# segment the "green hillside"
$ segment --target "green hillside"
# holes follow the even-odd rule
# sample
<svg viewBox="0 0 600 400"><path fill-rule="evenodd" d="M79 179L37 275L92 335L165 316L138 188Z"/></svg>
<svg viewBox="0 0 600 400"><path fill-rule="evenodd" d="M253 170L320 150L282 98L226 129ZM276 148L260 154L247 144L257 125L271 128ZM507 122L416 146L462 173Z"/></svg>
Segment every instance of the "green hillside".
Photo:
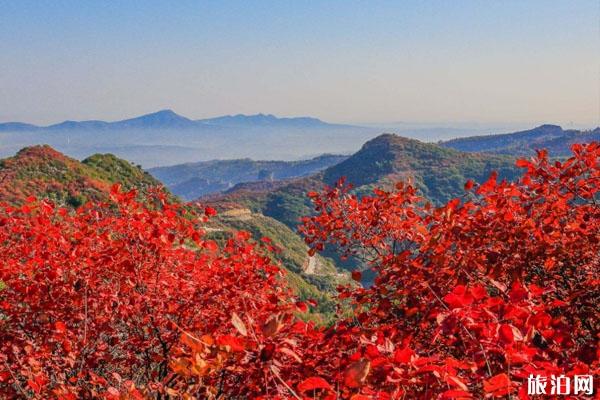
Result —
<svg viewBox="0 0 600 400"><path fill-rule="evenodd" d="M92 168L99 172L105 179L111 182L119 182L125 189L134 188L143 189L156 186L162 186L161 182L153 177L139 166L135 166L131 163L123 159L118 158L112 154L95 154L81 161L83 164Z"/></svg>
<svg viewBox="0 0 600 400"><path fill-rule="evenodd" d="M308 248L300 236L284 224L274 219L252 211L246 208L239 208L223 211L213 219L207 227L208 235L217 240L225 239L230 235L232 230L242 230L251 233L256 240L266 236L271 239L273 245L280 250L272 254L273 259L286 269L288 282L301 299L315 299L318 303L317 312L325 314L329 314L333 312L335 305L333 298L337 286L348 284L352 282L348 273L337 269L333 261L320 255L309 257Z"/></svg>
<svg viewBox="0 0 600 400"><path fill-rule="evenodd" d="M159 182L140 168L111 155L95 155L81 162L63 154L46 145L42 145L23 148L15 156L0 160L0 201L15 204L22 203L28 196L35 196L39 198L47 198L59 204L76 207L91 199L101 200L107 198L111 186L115 183L121 183L125 189L135 189L143 190L151 186L160 186Z"/></svg>
<svg viewBox="0 0 600 400"><path fill-rule="evenodd" d="M373 187L386 187L400 180L411 180L421 193L435 204L441 204L455 197L462 195L465 182L469 179L479 182L484 181L493 170L497 171L500 178L513 179L521 173L514 165L514 158L500 155L478 154L465 153L431 144L390 134L385 134L366 142L359 151L344 161L308 178L294 180L284 185L262 190L250 190L246 187L234 188L220 196L214 196L206 199L217 205L237 203L274 218L294 229L298 222L298 218L311 212L311 204L306 195L308 191L321 189L325 185L333 185L339 178L344 177L355 186L355 190L360 193L370 193Z"/></svg>
<svg viewBox="0 0 600 400"><path fill-rule="evenodd" d="M374 184L383 184L394 181L411 179L423 195L439 205L462 194L464 183L469 179L484 181L494 169L501 178L512 179L519 173L512 158L494 155L468 154L427 143L390 134L384 134L366 143L360 150L347 160L326 170L323 179L330 186L342 176L357 187Z"/></svg>

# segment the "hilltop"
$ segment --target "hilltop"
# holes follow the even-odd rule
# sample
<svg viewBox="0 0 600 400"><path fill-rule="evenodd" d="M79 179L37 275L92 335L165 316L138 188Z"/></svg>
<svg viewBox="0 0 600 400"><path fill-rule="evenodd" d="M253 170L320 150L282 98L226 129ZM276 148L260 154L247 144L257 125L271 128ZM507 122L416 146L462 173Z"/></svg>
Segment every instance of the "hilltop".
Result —
<svg viewBox="0 0 600 400"><path fill-rule="evenodd" d="M462 138L441 142L441 146L467 152L486 152L499 154L518 155L534 155L536 149L548 149L553 156L566 156L570 154L570 145L577 143L587 143L600 140L600 128L596 128L588 131L570 130L564 130L561 126L546 124L537 127L533 129L511 133L493 135L477 136Z"/></svg>
<svg viewBox="0 0 600 400"><path fill-rule="evenodd" d="M29 196L48 198L59 204L77 206L88 200L101 200L107 198L111 186L115 183L121 183L126 190L134 188L142 190L154 186L161 186L160 182L139 167L109 154L100 154L94 155L80 162L61 153L46 145L41 145L23 148L15 156L0 160L0 201L16 204L21 203Z"/></svg>
<svg viewBox="0 0 600 400"><path fill-rule="evenodd" d="M296 227L300 216L309 214L312 210L306 193L333 184L343 176L354 185L357 193L370 193L374 187L387 187L399 180L411 180L421 193L435 204L440 204L462 194L464 183L469 179L479 182L484 181L492 171L497 171L500 178L512 179L521 173L514 165L514 159L503 155L475 154L466 153L428 143L391 134L383 134L365 143L359 151L340 163L332 166L312 176L293 180L282 185L273 185L262 191L255 188L251 190L246 186L240 186L233 188L221 195L211 196L205 199L217 205L237 202L282 222L292 228Z"/></svg>

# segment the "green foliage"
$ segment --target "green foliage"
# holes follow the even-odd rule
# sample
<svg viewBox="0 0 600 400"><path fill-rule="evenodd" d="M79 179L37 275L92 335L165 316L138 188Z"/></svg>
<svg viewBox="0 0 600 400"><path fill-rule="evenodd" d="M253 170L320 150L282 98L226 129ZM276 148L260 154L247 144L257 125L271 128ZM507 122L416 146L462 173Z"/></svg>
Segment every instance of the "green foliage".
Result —
<svg viewBox="0 0 600 400"><path fill-rule="evenodd" d="M497 170L500 179L513 179L520 173L514 165L514 159L506 156L464 153L430 144L389 134L384 134L366 143L360 151L344 161L311 178L291 183L269 193L261 211L293 228L297 226L299 217L310 214L310 204L307 200L306 193L312 190L319 190L324 184L332 185L342 177L355 186L354 192L360 195L371 194L374 187L390 188L396 181L410 180L427 199L438 205L463 194L464 183L470 179L482 183L493 170Z"/></svg>
<svg viewBox="0 0 600 400"><path fill-rule="evenodd" d="M97 173L99 177L113 183L120 183L125 190L136 188L138 189L162 185L159 181L154 178L148 173L141 169L141 167L119 158L111 154L95 154L83 160L82 164L86 165L94 169Z"/></svg>
<svg viewBox="0 0 600 400"><path fill-rule="evenodd" d="M75 194L77 195L69 196L67 197L66 202L68 205L74 208L77 208L81 206L87 202L89 200L82 194Z"/></svg>
<svg viewBox="0 0 600 400"><path fill-rule="evenodd" d="M125 190L136 189L142 192L151 187L160 186L159 182L141 169L126 161L109 154L91 156L82 162L77 161L58 152L47 145L23 148L14 156L0 161L0 201L16 204L22 204L28 196L48 199L58 204L76 208L90 200L106 200L112 184L119 183Z"/></svg>

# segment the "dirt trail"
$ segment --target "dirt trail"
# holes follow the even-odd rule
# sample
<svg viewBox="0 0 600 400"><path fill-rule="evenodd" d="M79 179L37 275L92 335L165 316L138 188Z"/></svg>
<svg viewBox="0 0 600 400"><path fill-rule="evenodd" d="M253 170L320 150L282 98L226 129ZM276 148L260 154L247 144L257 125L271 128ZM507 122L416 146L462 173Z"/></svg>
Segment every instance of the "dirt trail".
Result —
<svg viewBox="0 0 600 400"><path fill-rule="evenodd" d="M226 218L230 218L237 219L243 221L250 220L252 217L252 213L250 209L245 208L241 208L239 209L234 209L223 212L221 215Z"/></svg>
<svg viewBox="0 0 600 400"><path fill-rule="evenodd" d="M310 255L307 261L307 265L304 271L305 274L309 274L310 275L315 274L315 271L317 266L317 262L316 257Z"/></svg>

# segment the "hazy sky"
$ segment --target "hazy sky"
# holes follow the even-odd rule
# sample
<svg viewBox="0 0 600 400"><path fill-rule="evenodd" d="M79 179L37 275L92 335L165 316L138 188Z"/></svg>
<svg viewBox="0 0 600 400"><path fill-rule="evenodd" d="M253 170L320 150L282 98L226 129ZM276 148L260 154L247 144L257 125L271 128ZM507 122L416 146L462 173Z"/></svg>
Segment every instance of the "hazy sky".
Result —
<svg viewBox="0 0 600 400"><path fill-rule="evenodd" d="M0 1L0 121L15 120L42 123L91 118L114 120L168 108L193 119L224 114L265 112L288 116L309 115L336 122L410 122L553 123L593 126L600 124L600 5L599 0L541 1L222 1L82 1Z"/></svg>

